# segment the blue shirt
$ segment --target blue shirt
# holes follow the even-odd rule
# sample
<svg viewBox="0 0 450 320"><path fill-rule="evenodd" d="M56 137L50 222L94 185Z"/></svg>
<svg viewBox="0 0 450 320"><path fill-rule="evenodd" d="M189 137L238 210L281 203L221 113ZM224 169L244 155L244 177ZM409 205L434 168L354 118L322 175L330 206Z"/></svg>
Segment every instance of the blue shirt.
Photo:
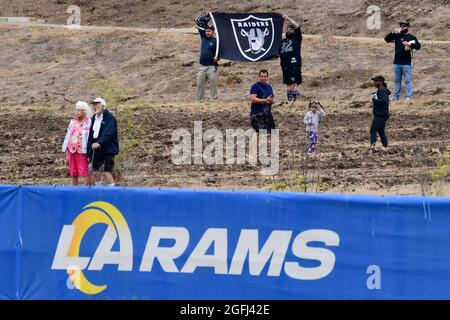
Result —
<svg viewBox="0 0 450 320"><path fill-rule="evenodd" d="M271 96L274 96L273 91L271 85L266 83L266 84L259 82L257 82L251 86L250 93L251 95L256 94L256 97L260 99L265 99ZM251 114L265 113L270 114L271 112L271 104L269 103L261 103L257 104L253 103L251 105Z"/></svg>
<svg viewBox="0 0 450 320"><path fill-rule="evenodd" d="M216 53L216 48L217 42L216 38L212 37L213 38L207 38L204 30L198 29L199 32L201 36L201 41L200 61L199 61L202 66L213 66L218 65L214 61L214 60Z"/></svg>

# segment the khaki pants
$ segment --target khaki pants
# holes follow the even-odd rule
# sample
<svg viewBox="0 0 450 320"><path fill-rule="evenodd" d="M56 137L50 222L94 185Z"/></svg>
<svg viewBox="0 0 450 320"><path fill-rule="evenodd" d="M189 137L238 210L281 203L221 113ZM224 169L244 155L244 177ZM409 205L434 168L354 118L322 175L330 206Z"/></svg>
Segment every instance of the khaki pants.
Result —
<svg viewBox="0 0 450 320"><path fill-rule="evenodd" d="M206 85L207 79L209 79L210 85L210 100L217 100L218 96L217 95L217 83L218 75L217 77L218 70L217 72L217 67L213 66L201 66L197 78L197 93L196 97L199 102L204 100L205 95Z"/></svg>

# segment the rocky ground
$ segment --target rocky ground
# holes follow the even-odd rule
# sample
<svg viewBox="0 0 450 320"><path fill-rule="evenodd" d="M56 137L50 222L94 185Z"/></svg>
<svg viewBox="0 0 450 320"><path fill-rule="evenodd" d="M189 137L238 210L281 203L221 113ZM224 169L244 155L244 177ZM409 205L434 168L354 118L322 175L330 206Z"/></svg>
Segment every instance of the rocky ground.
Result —
<svg viewBox="0 0 450 320"><path fill-rule="evenodd" d="M120 185L134 186L205 188L259 189L309 191L381 193L388 194L432 194L436 192L448 194L448 176L441 179L444 183L440 191L436 189L430 174L438 170L444 153L450 142L448 123L450 112L450 102L419 101L414 103L399 103L393 108L387 131L392 145L386 150L378 149L371 153L368 147L368 129L371 119L370 109L365 106L359 107L340 102L325 101L329 116L323 121L319 144L319 155L316 160L303 155L308 142L301 123L304 112L305 104L279 106L274 113L280 132L280 165L278 173L273 176L262 176L260 170L266 166L238 165L174 165L171 159L171 151L175 144L171 139L174 130L184 128L193 134L194 121L202 121L203 130L214 128L225 134L225 129L248 128L247 104L208 104L203 106L191 104L150 105L130 107L120 107L113 109L119 118L122 152L117 159L117 170ZM63 108L23 107L2 107L0 127L0 183L41 184L66 184L70 182L64 156L60 151L69 115ZM204 142L204 148L210 143Z"/></svg>

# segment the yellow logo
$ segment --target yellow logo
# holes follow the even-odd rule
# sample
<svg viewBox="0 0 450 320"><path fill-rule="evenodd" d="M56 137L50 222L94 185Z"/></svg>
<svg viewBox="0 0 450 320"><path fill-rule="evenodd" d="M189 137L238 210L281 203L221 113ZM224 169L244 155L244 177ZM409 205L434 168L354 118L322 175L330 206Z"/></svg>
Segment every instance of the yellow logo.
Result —
<svg viewBox="0 0 450 320"><path fill-rule="evenodd" d="M61 234L53 262L52 269L63 270L67 270L72 284L83 293L92 295L100 293L106 289L107 285L97 285L90 282L83 273L83 269L94 270L101 270L105 264L118 264L118 271L131 271L133 262L133 252L131 235L127 222L117 208L110 204L105 202L93 202L84 207L84 211L77 216L71 225L65 225ZM108 227L93 257L80 257L80 246L85 234L90 228L97 224L106 224ZM118 236L120 243L120 248L118 252L110 251Z"/></svg>

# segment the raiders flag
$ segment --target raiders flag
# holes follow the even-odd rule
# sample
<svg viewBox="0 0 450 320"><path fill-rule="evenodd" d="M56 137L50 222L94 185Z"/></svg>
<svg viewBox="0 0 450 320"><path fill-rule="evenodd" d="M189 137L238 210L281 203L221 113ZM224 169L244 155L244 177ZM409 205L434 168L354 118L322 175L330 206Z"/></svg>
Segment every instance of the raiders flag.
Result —
<svg viewBox="0 0 450 320"><path fill-rule="evenodd" d="M211 19L215 27L217 40L216 58L219 56L226 59L236 61L249 61L253 62L271 59L278 55L283 29L283 18L281 14L273 13L232 14L222 13L210 13Z"/></svg>

